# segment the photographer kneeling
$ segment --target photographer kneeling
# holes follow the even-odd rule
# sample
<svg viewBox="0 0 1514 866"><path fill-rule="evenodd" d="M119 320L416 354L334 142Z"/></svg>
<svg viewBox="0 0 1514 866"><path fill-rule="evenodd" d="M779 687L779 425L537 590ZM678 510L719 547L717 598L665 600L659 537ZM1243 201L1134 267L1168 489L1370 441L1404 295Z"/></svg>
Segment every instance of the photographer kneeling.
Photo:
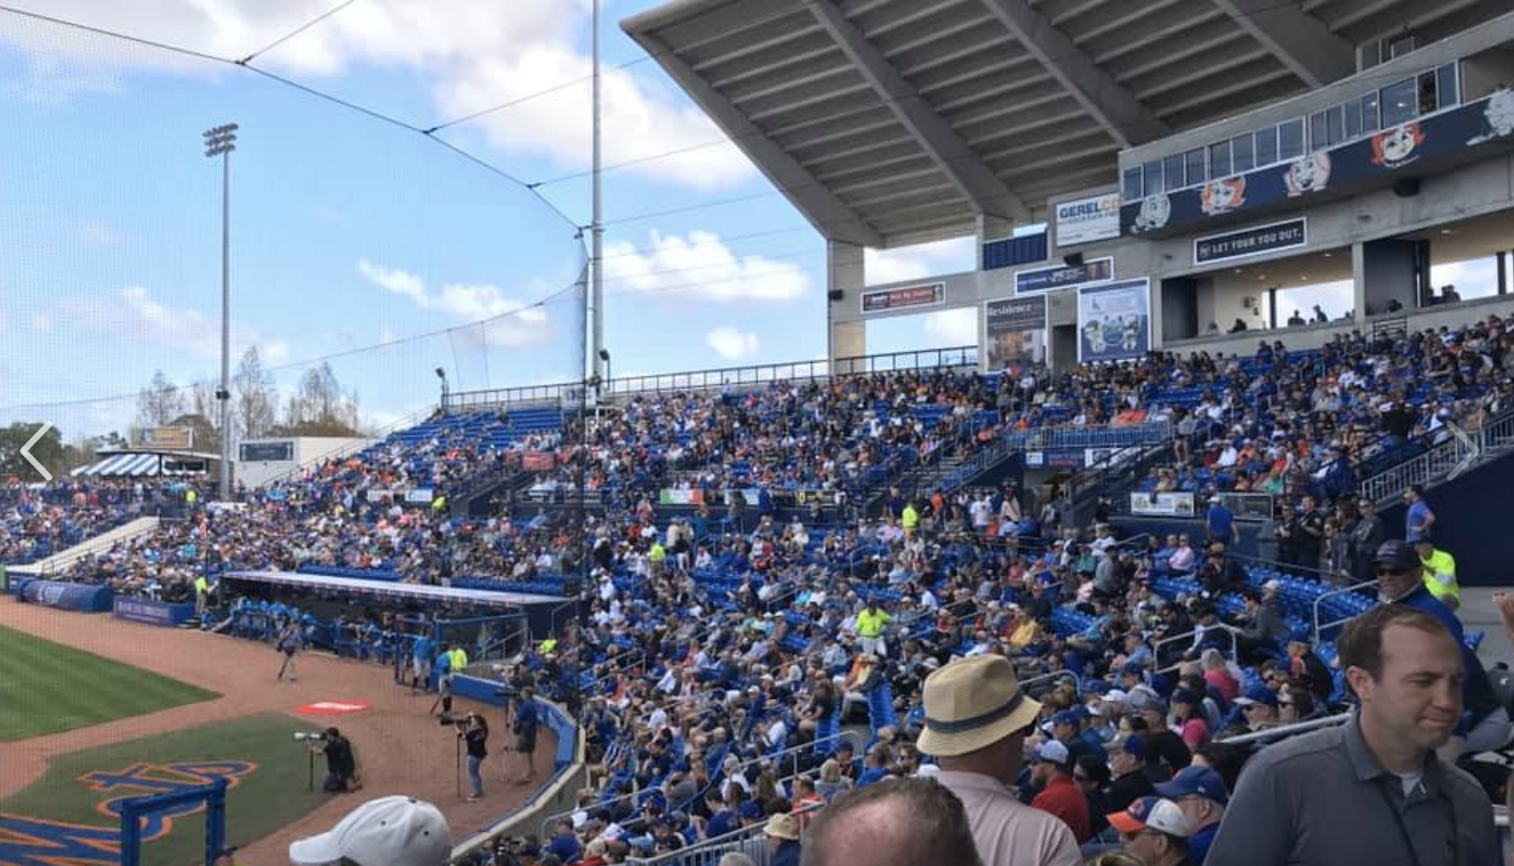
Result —
<svg viewBox="0 0 1514 866"><path fill-rule="evenodd" d="M323 783L323 790L328 793L351 792L361 788L361 783L357 777L355 758L350 741L344 737L336 727L328 727L324 733L324 740L320 743L309 746L312 752L324 753L327 765L328 773Z"/></svg>
<svg viewBox="0 0 1514 866"><path fill-rule="evenodd" d="M479 800L483 795L483 783L480 771L481 766L487 755L487 743L489 732L487 724L482 716L470 712L462 719L457 720L458 736L464 739L468 760L468 773L472 788L472 794L467 798L470 802Z"/></svg>

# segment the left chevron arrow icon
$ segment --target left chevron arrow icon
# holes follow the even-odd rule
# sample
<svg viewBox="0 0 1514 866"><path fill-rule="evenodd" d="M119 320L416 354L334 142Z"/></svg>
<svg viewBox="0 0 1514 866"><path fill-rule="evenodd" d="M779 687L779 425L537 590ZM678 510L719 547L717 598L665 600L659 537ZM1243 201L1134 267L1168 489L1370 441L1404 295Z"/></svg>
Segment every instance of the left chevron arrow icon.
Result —
<svg viewBox="0 0 1514 866"><path fill-rule="evenodd" d="M29 462L46 481L52 481L53 477L43 464L29 452L52 428L50 422L44 422L42 426L37 430L20 450L20 454Z"/></svg>

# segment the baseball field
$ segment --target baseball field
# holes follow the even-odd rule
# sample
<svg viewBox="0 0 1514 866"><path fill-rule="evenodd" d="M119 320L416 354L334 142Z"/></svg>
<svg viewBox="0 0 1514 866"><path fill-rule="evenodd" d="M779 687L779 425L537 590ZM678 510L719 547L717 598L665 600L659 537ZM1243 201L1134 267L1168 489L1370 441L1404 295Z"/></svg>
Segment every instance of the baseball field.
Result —
<svg viewBox="0 0 1514 866"><path fill-rule="evenodd" d="M327 830L349 811L370 797L402 794L430 801L443 810L458 841L518 807L533 788L506 780L520 774L520 757L495 748L485 770L486 796L474 804L458 796L453 730L426 714L434 696L395 685L388 667L316 654L300 656L298 683L275 680L281 657L272 647L251 641L28 605L0 596L0 866L103 866L120 862L118 800L200 786L224 777L228 782L227 843L238 846L238 866L286 865L289 841ZM160 814L143 824L143 864L195 864L203 862L204 808L197 806L177 814ZM364 788L352 794L322 794L323 759L314 757L312 792L310 754L291 734L337 725L352 742ZM537 744L536 765L549 773L556 740L545 729ZM459 701L458 709L500 711ZM496 714L494 728L507 730Z"/></svg>
<svg viewBox="0 0 1514 866"><path fill-rule="evenodd" d="M218 697L216 693L145 670L0 625L0 743L82 727Z"/></svg>

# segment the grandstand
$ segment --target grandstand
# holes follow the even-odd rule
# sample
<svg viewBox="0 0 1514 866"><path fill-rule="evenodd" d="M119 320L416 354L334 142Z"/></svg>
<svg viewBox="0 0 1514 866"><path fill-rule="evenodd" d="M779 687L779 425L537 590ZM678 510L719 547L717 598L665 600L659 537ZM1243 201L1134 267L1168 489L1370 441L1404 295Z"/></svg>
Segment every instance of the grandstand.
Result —
<svg viewBox="0 0 1514 866"><path fill-rule="evenodd" d="M1034 737L1098 755L1131 730L1172 727L1179 753L1148 758L1150 773L1167 778L1212 743L1241 763L1295 734L1341 723L1354 709L1334 645L1344 625L1385 600L1375 566L1382 541L1416 537L1416 500L1435 513L1431 542L1460 566L1459 637L1470 672L1461 734L1501 726L1495 745L1456 757L1500 802L1513 732L1507 676L1482 674L1512 651L1488 592L1505 578L1495 544L1514 467L1514 340L1507 251L1514 249L1514 10L1509 3L1321 0L1292 4L1199 0L1143 4L1062 0L678 0L621 24L803 213L828 244L828 360L451 393L422 421L212 504L185 498L191 482L118 483L83 477L1 490L0 562L25 565L95 541L9 589L27 602L48 603L48 586L89 587L92 604L115 597L196 608L175 622L265 643L293 626L316 648L397 671L427 636L477 649L456 694L495 706L530 685L546 699L559 746L551 773L522 806L459 842L454 863L499 863L533 846L571 862L700 863L740 850L767 866L766 819L816 809L844 790L922 771L923 680L963 657L1002 653L1047 713ZM977 311L979 344L931 352L867 355L867 323L952 308ZM970 234L981 255L974 271L870 286L861 252ZM1289 292L1339 280L1351 286L1348 316L1286 325ZM1494 281L1464 301L1431 282L1432 267L1492 257ZM996 309L1021 300L1035 314L1010 327ZM107 534L148 513L163 519L140 534ZM1105 826L1089 850L1121 841Z"/></svg>

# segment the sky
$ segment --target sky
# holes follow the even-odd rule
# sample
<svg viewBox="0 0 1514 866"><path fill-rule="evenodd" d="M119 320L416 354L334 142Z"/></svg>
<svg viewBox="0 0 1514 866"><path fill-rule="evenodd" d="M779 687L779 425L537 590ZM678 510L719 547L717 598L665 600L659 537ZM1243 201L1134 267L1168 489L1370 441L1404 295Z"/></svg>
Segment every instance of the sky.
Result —
<svg viewBox="0 0 1514 866"><path fill-rule="evenodd" d="M48 420L72 442L80 435L126 430L135 416L135 394L159 369L176 384L219 378L222 162L202 155L201 131L232 120L241 126L229 167L232 362L255 345L284 396L313 361L327 358L341 381L356 392L370 429L403 425L436 402L440 367L453 391L545 384L576 378L583 350L580 227L590 222L590 13L587 0L356 0L294 36L289 34L337 5L334 0L9 0L16 8L231 60L252 56L251 68L184 55L0 10L0 402L0 423ZM825 358L824 244L817 233L617 25L660 0L608 0L602 8L604 126L605 338L614 377ZM870 353L975 343L976 309L871 322ZM970 269L975 259L971 237L866 256L870 285ZM432 138L276 81L276 75L423 130L444 125Z"/></svg>

